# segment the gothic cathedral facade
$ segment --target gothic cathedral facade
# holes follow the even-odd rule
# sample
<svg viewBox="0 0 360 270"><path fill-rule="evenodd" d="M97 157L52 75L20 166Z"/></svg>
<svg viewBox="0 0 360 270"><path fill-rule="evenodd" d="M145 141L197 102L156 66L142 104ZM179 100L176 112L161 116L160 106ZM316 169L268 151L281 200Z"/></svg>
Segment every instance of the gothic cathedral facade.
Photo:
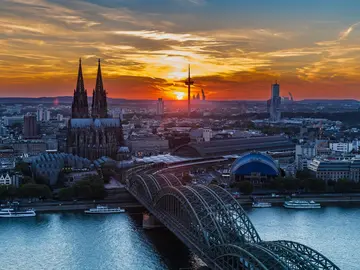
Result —
<svg viewBox="0 0 360 270"><path fill-rule="evenodd" d="M116 159L119 148L124 145L122 125L120 118L108 118L107 93L103 86L103 81L102 77L100 59L99 61L95 88L93 91L91 110L89 114L87 91L85 87L82 71L81 59L80 58L76 89L74 90L74 94L72 106L72 116L69 121L67 141L67 149L69 153L93 160L97 159L103 156L107 156Z"/></svg>

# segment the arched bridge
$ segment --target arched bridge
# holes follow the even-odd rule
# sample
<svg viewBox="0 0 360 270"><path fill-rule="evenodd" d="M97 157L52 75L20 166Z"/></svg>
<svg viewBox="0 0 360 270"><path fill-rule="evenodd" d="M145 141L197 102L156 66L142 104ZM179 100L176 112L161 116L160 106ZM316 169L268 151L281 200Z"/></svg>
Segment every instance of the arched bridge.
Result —
<svg viewBox="0 0 360 270"><path fill-rule="evenodd" d="M153 170L149 171L138 169L132 171L127 177L127 190L161 222L181 240L212 269L249 269L253 270L262 269L271 269L275 270L288 269L317 269L339 269L334 263L318 252L304 245L289 241L262 241L252 223L239 203L225 190L217 186L211 186L198 185L194 186L182 185L181 181L174 175L169 173L155 174Z"/></svg>

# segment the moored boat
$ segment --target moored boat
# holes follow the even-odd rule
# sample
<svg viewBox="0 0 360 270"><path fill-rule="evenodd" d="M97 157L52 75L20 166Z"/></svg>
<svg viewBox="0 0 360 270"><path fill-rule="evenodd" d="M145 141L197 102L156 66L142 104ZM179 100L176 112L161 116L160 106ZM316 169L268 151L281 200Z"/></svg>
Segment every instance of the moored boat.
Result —
<svg viewBox="0 0 360 270"><path fill-rule="evenodd" d="M289 201L286 201L283 206L286 208L293 209L317 209L321 208L321 207L320 203L317 203L313 201L308 201L293 200Z"/></svg>
<svg viewBox="0 0 360 270"><path fill-rule="evenodd" d="M126 210L119 207L115 208L110 208L106 206L101 206L99 205L95 208L93 208L83 211L87 214L107 214L118 213L122 213Z"/></svg>
<svg viewBox="0 0 360 270"><path fill-rule="evenodd" d="M34 217L36 216L36 212L32 209L23 210L19 210L11 208L2 208L4 209L0 209L0 218L12 218L29 217Z"/></svg>
<svg viewBox="0 0 360 270"><path fill-rule="evenodd" d="M268 202L253 202L252 205L253 208L267 208L272 207L272 204Z"/></svg>

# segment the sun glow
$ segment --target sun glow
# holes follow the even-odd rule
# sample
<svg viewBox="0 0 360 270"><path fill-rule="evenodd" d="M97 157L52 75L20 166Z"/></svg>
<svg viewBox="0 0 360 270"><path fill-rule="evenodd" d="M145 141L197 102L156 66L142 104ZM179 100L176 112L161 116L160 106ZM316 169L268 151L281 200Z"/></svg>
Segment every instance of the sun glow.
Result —
<svg viewBox="0 0 360 270"><path fill-rule="evenodd" d="M176 97L177 100L182 100L184 97L186 95L182 92L173 92L173 93Z"/></svg>

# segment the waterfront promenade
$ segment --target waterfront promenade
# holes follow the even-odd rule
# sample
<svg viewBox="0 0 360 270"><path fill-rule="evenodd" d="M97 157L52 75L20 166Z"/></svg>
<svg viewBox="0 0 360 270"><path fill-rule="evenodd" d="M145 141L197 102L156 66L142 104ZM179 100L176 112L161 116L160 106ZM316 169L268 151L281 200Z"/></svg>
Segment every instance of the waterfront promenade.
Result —
<svg viewBox="0 0 360 270"><path fill-rule="evenodd" d="M117 196L114 198L102 200L88 201L54 201L34 202L30 203L26 202L21 203L21 206L25 208L33 208L38 212L65 211L79 211L94 207L97 205L107 205L113 207L121 207L129 210L132 209L136 210L143 209L143 206L139 203L124 189L119 189ZM320 203L325 206L360 205L360 194L355 193L353 194L303 194L291 197L294 200L313 200ZM271 195L252 195L254 199L264 202L269 202L275 205L282 205L288 196L282 195L277 195L274 197ZM243 205L252 205L252 199L247 195L241 195L238 201Z"/></svg>

